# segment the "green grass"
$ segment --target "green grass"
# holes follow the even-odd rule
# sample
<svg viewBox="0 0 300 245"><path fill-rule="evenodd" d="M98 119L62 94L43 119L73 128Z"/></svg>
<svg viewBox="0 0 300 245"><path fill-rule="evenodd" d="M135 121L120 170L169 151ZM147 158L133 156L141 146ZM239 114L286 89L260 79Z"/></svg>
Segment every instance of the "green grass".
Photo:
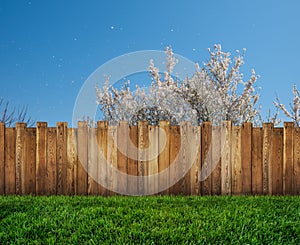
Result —
<svg viewBox="0 0 300 245"><path fill-rule="evenodd" d="M166 197L112 197L108 198L98 197L37 197L1 196L0 201L0 244L134 244L259 244L300 244L300 197Z"/></svg>

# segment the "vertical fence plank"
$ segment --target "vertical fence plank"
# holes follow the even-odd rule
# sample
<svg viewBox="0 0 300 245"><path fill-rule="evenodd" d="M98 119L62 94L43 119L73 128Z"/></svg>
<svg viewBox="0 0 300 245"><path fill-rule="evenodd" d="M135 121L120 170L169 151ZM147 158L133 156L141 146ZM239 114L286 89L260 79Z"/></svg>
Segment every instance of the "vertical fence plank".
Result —
<svg viewBox="0 0 300 245"><path fill-rule="evenodd" d="M66 191L68 195L73 195L77 193L77 187L76 189L77 183L77 130L73 128L68 128L67 131L67 184Z"/></svg>
<svg viewBox="0 0 300 245"><path fill-rule="evenodd" d="M204 195L211 195L211 189L212 181L211 183L212 175L211 177L212 151L212 142L211 144L212 138L212 123L210 122L203 122L202 127L201 137L202 137L202 151L201 178L202 181L201 186L201 194Z"/></svg>
<svg viewBox="0 0 300 245"><path fill-rule="evenodd" d="M149 139L149 148L148 152L149 156L148 175L149 176L148 183L148 188L149 193L153 194L157 194L158 192L158 142L158 136L159 138L158 131L158 126L149 125L148 129Z"/></svg>
<svg viewBox="0 0 300 245"><path fill-rule="evenodd" d="M159 189L162 190L159 194L167 195L169 194L170 180L170 174L169 170L170 160L170 123L167 121L160 121L159 124L159 136L158 145L160 153L158 159L158 172L164 174L160 174L158 179L159 183ZM165 145L163 145L163 142L165 142Z"/></svg>
<svg viewBox="0 0 300 245"><path fill-rule="evenodd" d="M26 133L26 140L25 144L26 148L26 160L25 179L25 194L36 194L36 142L37 144L36 135L36 128L27 128Z"/></svg>
<svg viewBox="0 0 300 245"><path fill-rule="evenodd" d="M148 191L147 186L148 188L148 179L144 177L144 178L141 176L148 176L148 171L147 150L148 146L149 148L148 129L148 122L138 122L138 176L143 178L139 179L138 187L139 189L139 194L142 195L146 194Z"/></svg>
<svg viewBox="0 0 300 245"><path fill-rule="evenodd" d="M201 160L201 127L199 126L193 126L191 130L191 140L190 144L192 155L190 156L195 158L191 159L191 161L193 161L190 172L190 177L191 175L190 181L191 191L191 195L199 195L200 193L200 180Z"/></svg>
<svg viewBox="0 0 300 245"><path fill-rule="evenodd" d="M128 150L127 148L128 154L128 194L130 195L134 195L138 194L138 184L137 180L138 172L138 160L137 162L138 156L138 130L137 126L129 126L129 131L130 141L131 141L128 145Z"/></svg>
<svg viewBox="0 0 300 245"><path fill-rule="evenodd" d="M46 186L47 190L47 194L52 195L58 194L57 193L57 185L56 187L57 179L57 168L56 164L57 164L56 158L57 152L57 135L56 128L54 127L48 127L47 138L47 182Z"/></svg>
<svg viewBox="0 0 300 245"><path fill-rule="evenodd" d="M273 170L272 161L272 153L271 148L272 150L273 132L273 124L271 123L263 123L263 194L271 194L273 185L272 184L272 174Z"/></svg>
<svg viewBox="0 0 300 245"><path fill-rule="evenodd" d="M212 153L212 195L220 195L221 193L221 127L219 126L213 126L212 129L212 139L211 143Z"/></svg>
<svg viewBox="0 0 300 245"><path fill-rule="evenodd" d="M67 142L67 123L63 122L58 122L56 126L57 128L57 152L56 150L57 156L57 194L59 195L63 195L67 194Z"/></svg>
<svg viewBox="0 0 300 245"><path fill-rule="evenodd" d="M80 121L79 123L78 121L78 133L77 137L78 137L77 141L78 157L77 178L77 194L80 195L86 195L87 193L87 187L88 181L87 172L88 144L88 129L87 122Z"/></svg>
<svg viewBox="0 0 300 245"><path fill-rule="evenodd" d="M88 129L88 195L97 195L98 189L97 191L98 185L97 183L98 175L97 152L96 143L97 142L96 137L96 128L90 127Z"/></svg>
<svg viewBox="0 0 300 245"><path fill-rule="evenodd" d="M15 186L16 182L15 181L16 174L15 169L15 128L6 128L5 131L5 194L15 194L16 189Z"/></svg>
<svg viewBox="0 0 300 245"><path fill-rule="evenodd" d="M108 152L107 154L108 164L107 168L108 182L109 195L111 195L111 196L116 194L117 186L117 177L116 173L117 167L117 126L108 126L108 139L107 148Z"/></svg>
<svg viewBox="0 0 300 245"><path fill-rule="evenodd" d="M252 187L251 164L252 160L251 159L251 155L252 135L252 123L244 123L242 124L241 147L241 152L242 160L241 158L242 166L242 191L244 195L251 194Z"/></svg>
<svg viewBox="0 0 300 245"><path fill-rule="evenodd" d="M25 194L25 175L26 161L25 163L26 155L26 149L25 145L26 135L26 123L16 123L16 157L15 161L16 171L16 194L21 195L21 194Z"/></svg>
<svg viewBox="0 0 300 245"><path fill-rule="evenodd" d="M272 153L272 163L271 161L273 171L272 172L272 177L271 175L272 181L272 193L269 194L282 195L283 193L283 129L281 128L274 128L273 134Z"/></svg>
<svg viewBox="0 0 300 245"><path fill-rule="evenodd" d="M232 132L231 134L232 126L232 125L230 121L224 121L222 122L221 133L221 144L222 148L221 165L221 178L222 176L221 192L223 195L227 195L232 193L231 185L232 181L231 164L231 140Z"/></svg>
<svg viewBox="0 0 300 245"><path fill-rule="evenodd" d="M284 122L284 126L283 145L283 152L284 150L283 157L283 194L287 194L289 195L293 194L293 141L294 127L294 123L292 122Z"/></svg>
<svg viewBox="0 0 300 245"><path fill-rule="evenodd" d="M5 143L5 124L2 122L0 122L0 195L6 194L5 193L5 147L4 149Z"/></svg>
<svg viewBox="0 0 300 245"><path fill-rule="evenodd" d="M296 127L295 129L294 127L294 135L293 152L293 156L294 170L294 174L293 178L294 182L294 194L299 195L300 193L300 127Z"/></svg>
<svg viewBox="0 0 300 245"><path fill-rule="evenodd" d="M127 193L127 166L128 168L127 155L128 135L129 134L128 127L128 123L124 121L120 121L118 125L117 132L117 141L118 145L117 160L117 168L120 174L117 175L121 176L118 179L118 191L119 189L121 193Z"/></svg>
<svg viewBox="0 0 300 245"><path fill-rule="evenodd" d="M252 181L252 194L256 195L258 194L262 194L263 192L263 185L262 178L263 180L262 159L262 155L263 137L263 133L262 128L254 128L253 127L252 132L251 149L252 147L251 153L252 165L251 163Z"/></svg>
<svg viewBox="0 0 300 245"><path fill-rule="evenodd" d="M99 161L98 159L99 164L98 171L98 181L100 184L100 186L98 186L98 190L99 194L103 196L107 196L107 188L106 190L107 184L107 132L108 122L106 121L98 121L97 124L97 137L98 147L99 155L98 153Z"/></svg>
<svg viewBox="0 0 300 245"><path fill-rule="evenodd" d="M46 170L47 158L47 123L45 122L37 122L36 127L37 125L37 139L36 160L36 194L39 195L45 195L46 193L46 180L47 174Z"/></svg>
<svg viewBox="0 0 300 245"><path fill-rule="evenodd" d="M241 143L242 127L240 126L233 126L232 129L232 136L231 141L232 139L231 147L232 147L231 151L232 167L232 194L242 194L242 161L241 152L242 154L241 147Z"/></svg>
<svg viewBox="0 0 300 245"><path fill-rule="evenodd" d="M170 185L172 185L169 190L169 194L178 195L180 192L180 158L179 154L181 146L181 136L180 127L177 125L173 125L171 126L170 127L170 164Z"/></svg>
<svg viewBox="0 0 300 245"><path fill-rule="evenodd" d="M191 164L190 161L190 133L191 127L190 122L181 122L180 126L181 136L181 145L185 147L181 148L180 160L181 158L180 170L180 174L181 178L180 183L180 194L185 195L189 195L190 193L190 170L189 168Z"/></svg>

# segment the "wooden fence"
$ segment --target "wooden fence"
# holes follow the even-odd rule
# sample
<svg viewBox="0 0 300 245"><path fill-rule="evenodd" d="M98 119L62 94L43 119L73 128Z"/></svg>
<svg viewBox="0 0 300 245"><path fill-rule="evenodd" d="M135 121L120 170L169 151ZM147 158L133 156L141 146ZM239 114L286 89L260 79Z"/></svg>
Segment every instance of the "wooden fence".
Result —
<svg viewBox="0 0 300 245"><path fill-rule="evenodd" d="M96 128L89 128L86 122L78 122L78 128L68 128L67 123L61 122L57 123L56 127L48 127L46 122L38 122L35 128L27 128L25 123L18 123L15 128L6 128L4 124L0 122L0 194L69 195L99 195L108 196L117 194L112 187L118 187L121 193L136 194L155 193L166 195L170 194L195 195L229 195L233 194L272 195L300 195L300 128L294 128L293 123L284 123L284 128L274 128L273 124L265 123L262 128L254 128L251 123L245 123L241 126L233 126L227 121L216 127L208 122L198 126L193 126L184 121L180 126L170 126L168 122L160 122L160 126L150 126L145 122L141 122L136 126L130 126L125 122L120 122L118 126L108 126L107 122L99 121ZM117 178L114 172L100 162L105 158L116 169L130 176L152 176L163 171L166 173L163 177L140 179L136 182ZM146 161L143 155L148 154L157 154L164 135L166 144L163 150L157 157ZM96 139L104 157L99 157L99 153L92 143L92 139ZM87 173L91 171L96 173L96 177L104 181L104 185L100 184ZM128 144L127 134L134 144ZM196 146L196 155L190 155ZM125 155L136 155L136 158L130 158ZM188 161L192 161L191 169L188 166ZM161 186L169 187L162 191ZM159 129L165 130L163 135ZM179 181L174 182L179 175ZM115 146L118 141L119 148Z"/></svg>

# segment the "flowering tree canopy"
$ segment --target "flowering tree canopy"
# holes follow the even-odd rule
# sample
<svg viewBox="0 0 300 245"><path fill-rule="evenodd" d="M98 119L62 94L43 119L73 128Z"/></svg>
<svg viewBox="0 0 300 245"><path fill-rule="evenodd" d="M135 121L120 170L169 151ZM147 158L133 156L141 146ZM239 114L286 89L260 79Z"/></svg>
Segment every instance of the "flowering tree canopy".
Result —
<svg viewBox="0 0 300 245"><path fill-rule="evenodd" d="M254 84L257 79L254 69L250 78L245 82L240 69L244 63L244 51L242 54L238 51L236 56L232 59L230 53L223 52L220 45L215 45L213 50L208 49L210 56L209 60L202 68L197 64L195 64L195 74L182 81L172 74L177 61L171 48L166 47L166 71L162 74L151 59L149 69L152 79L152 83L148 90L137 86L135 91L130 90L130 83L128 80L120 90L108 85L108 77L103 88L96 87L97 101L104 115L104 119L109 121L112 125L121 120L127 120L131 125L136 125L138 121L148 121L150 124L157 125L160 120L167 120L176 125L182 121L190 121L194 124L200 124L204 121L211 121L216 124L219 124L221 120L230 120L235 124L239 124L245 121L252 121L259 115L259 111L256 105L259 97L254 88Z"/></svg>
<svg viewBox="0 0 300 245"><path fill-rule="evenodd" d="M295 125L295 126L300 127L300 92L297 88L295 84L293 87L293 93L294 97L292 103L290 103L290 109L288 110L285 105L281 104L279 98L277 97L275 102L274 103L277 108L283 111L286 116L291 119L292 119Z"/></svg>

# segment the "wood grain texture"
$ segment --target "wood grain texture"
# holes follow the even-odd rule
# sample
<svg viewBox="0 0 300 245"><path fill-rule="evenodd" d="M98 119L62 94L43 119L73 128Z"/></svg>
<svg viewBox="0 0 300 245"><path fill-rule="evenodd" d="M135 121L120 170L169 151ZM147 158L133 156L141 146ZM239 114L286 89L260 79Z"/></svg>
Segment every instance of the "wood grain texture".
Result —
<svg viewBox="0 0 300 245"><path fill-rule="evenodd" d="M77 165L78 161L77 152L77 129L73 128L68 128L67 131L67 176L66 191L68 195L72 195L77 194Z"/></svg>
<svg viewBox="0 0 300 245"><path fill-rule="evenodd" d="M263 153L262 157L263 163L263 194L270 194L274 191L272 190L273 186L272 181L273 181L272 177L273 173L272 158L272 153L273 133L273 129L274 125L271 123L263 123Z"/></svg>
<svg viewBox="0 0 300 245"><path fill-rule="evenodd" d="M25 167L26 151L25 143L26 137L26 123L16 123L16 143L15 141L16 147L16 156L15 160L16 172L16 194L21 195L21 194L25 194L25 171L26 165Z"/></svg>
<svg viewBox="0 0 300 245"><path fill-rule="evenodd" d="M293 162L294 170L293 179L294 183L293 190L294 190L293 194L298 195L300 194L300 127L296 127L295 129L294 127L294 134L293 141L294 139L293 146Z"/></svg>
<svg viewBox="0 0 300 245"><path fill-rule="evenodd" d="M138 176L140 177L138 183L138 187L139 195L144 195L149 192L148 191L148 178L144 176L148 176L148 162L147 158L148 158L147 154L147 150L149 146L148 129L148 122L138 122Z"/></svg>
<svg viewBox="0 0 300 245"><path fill-rule="evenodd" d="M0 195L6 194L5 193L5 124L1 122L0 123Z"/></svg>
<svg viewBox="0 0 300 245"><path fill-rule="evenodd" d="M127 192L127 177L128 165L127 150L129 134L128 127L128 123L124 121L120 121L118 125L117 132L117 142L118 144L117 159L118 179L118 190L122 193L126 194Z"/></svg>
<svg viewBox="0 0 300 245"><path fill-rule="evenodd" d="M87 195L88 179L87 171L88 151L88 127L86 122L84 122L80 121L79 123L78 121L78 133L77 138L78 136L77 143L78 156L77 177L77 194L80 195Z"/></svg>
<svg viewBox="0 0 300 245"><path fill-rule="evenodd" d="M36 194L39 195L45 195L47 194L46 187L46 183L47 171L46 167L47 163L47 123L45 122L37 122L37 139L36 160Z"/></svg>
<svg viewBox="0 0 300 245"><path fill-rule="evenodd" d="M5 194L7 195L16 194L16 176L15 159L15 155L16 151L15 146L15 140L16 136L15 132L15 128L6 128L5 133Z"/></svg>
<svg viewBox="0 0 300 245"><path fill-rule="evenodd" d="M201 160L201 127L199 126L193 126L191 130L191 140L190 145L192 154L191 155L191 161L193 161L190 171L190 177L191 195L196 195L196 196L200 194L200 180Z"/></svg>
<svg viewBox="0 0 300 245"><path fill-rule="evenodd" d="M130 145L129 143L128 146L128 150L127 148L128 154L128 181L127 185L128 189L128 194L131 195L137 195L138 193L138 183L137 179L138 173L138 160L137 162L138 156L138 130L137 126L129 126Z"/></svg>
<svg viewBox="0 0 300 245"><path fill-rule="evenodd" d="M212 188L211 190L212 184L212 175L211 177L212 169L212 123L210 122L203 122L202 126L202 130L201 134L202 138L202 145L201 150L202 148L202 153L201 160L202 158L201 171L201 195L211 195L212 193Z"/></svg>
<svg viewBox="0 0 300 245"><path fill-rule="evenodd" d="M159 151L158 140L159 136L158 131L158 126L149 125L148 129L149 141L148 156L149 154L148 171L148 190L150 194L157 194L159 189L158 184L159 184L158 177L158 149Z"/></svg>
<svg viewBox="0 0 300 245"><path fill-rule="evenodd" d="M236 194L238 195L242 194L242 159L241 154L242 152L241 147L241 143L242 127L240 126L236 126L232 127L231 146L232 171L232 194Z"/></svg>
<svg viewBox="0 0 300 245"><path fill-rule="evenodd" d="M99 151L98 158L99 165L98 170L98 182L101 184L98 186L98 190L99 194L103 196L107 196L108 192L107 187L108 176L107 175L107 136L108 122L104 121L101 121L97 122L97 133L98 151Z"/></svg>
<svg viewBox="0 0 300 245"><path fill-rule="evenodd" d="M180 168L181 160L180 156L181 138L181 134L180 127L177 125L171 125L170 128L170 179L170 188L169 193L175 195L179 195L180 193L180 181L181 177L180 172L181 174Z"/></svg>
<svg viewBox="0 0 300 245"><path fill-rule="evenodd" d="M221 190L222 195L228 195L232 193L232 186L231 188L232 180L232 174L231 169L232 171L231 163L232 165L231 154L231 137L232 135L231 130L232 125L230 121L224 121L223 123L222 121L221 134L221 144L222 148L221 167L221 175L222 179Z"/></svg>
<svg viewBox="0 0 300 245"><path fill-rule="evenodd" d="M57 193L57 134L56 127L50 127L46 130L48 130L47 135L47 167L46 165L47 172L46 187L47 191L46 191L48 195L56 195Z"/></svg>
<svg viewBox="0 0 300 245"><path fill-rule="evenodd" d="M212 145L211 143L212 151L212 195L220 195L221 193L221 144L221 126L213 126L212 129Z"/></svg>
<svg viewBox="0 0 300 245"><path fill-rule="evenodd" d="M251 194L252 190L252 177L251 164L252 160L251 155L252 135L252 123L244 123L242 124L241 147L241 152L242 172L242 191L244 195L246 195Z"/></svg>
<svg viewBox="0 0 300 245"><path fill-rule="evenodd" d="M263 137L263 133L262 128L253 128L252 131L251 157L252 161L251 167L252 171L252 194L257 195L262 194L263 192L263 180L262 182L263 177L262 156Z"/></svg>
<svg viewBox="0 0 300 245"><path fill-rule="evenodd" d="M37 142L36 138L37 132L36 134L37 129L35 128L27 128L26 133L26 140L25 144L26 148L26 160L25 179L25 194L30 194L35 195L36 193L36 154Z"/></svg>
<svg viewBox="0 0 300 245"><path fill-rule="evenodd" d="M289 195L293 194L293 145L294 123L292 122L284 122L283 143L283 190L283 194Z"/></svg>

